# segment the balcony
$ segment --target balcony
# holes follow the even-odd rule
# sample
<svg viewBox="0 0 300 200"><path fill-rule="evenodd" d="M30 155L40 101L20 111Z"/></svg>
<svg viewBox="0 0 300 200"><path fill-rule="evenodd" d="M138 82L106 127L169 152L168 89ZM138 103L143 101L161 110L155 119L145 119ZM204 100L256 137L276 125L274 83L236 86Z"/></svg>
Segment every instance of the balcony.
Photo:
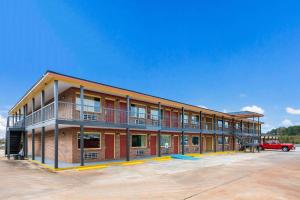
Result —
<svg viewBox="0 0 300 200"><path fill-rule="evenodd" d="M182 122L178 117L174 118L164 118L159 121L159 116L145 113L138 113L132 112L128 113L127 110L115 109L85 105L83 107L83 115L81 120L80 115L80 111L81 105L68 102L58 101L58 120L66 124L78 124L83 122L87 125L103 127L132 128L154 130L177 131L184 131L200 133L200 123L196 121L185 121L182 128ZM25 117L22 115L8 117L8 127L23 128L31 128L44 126L48 123L54 123L55 118L54 111L54 102L52 102L42 108L35 111ZM214 126L213 122L202 122L201 133L214 134L214 127L216 127L216 133L221 134L232 134L233 132L232 127L224 127L222 132L222 128L217 126L217 124ZM243 130L243 134L258 134L257 130ZM234 133L241 134L240 129L236 129ZM127 116L129 120L127 124Z"/></svg>

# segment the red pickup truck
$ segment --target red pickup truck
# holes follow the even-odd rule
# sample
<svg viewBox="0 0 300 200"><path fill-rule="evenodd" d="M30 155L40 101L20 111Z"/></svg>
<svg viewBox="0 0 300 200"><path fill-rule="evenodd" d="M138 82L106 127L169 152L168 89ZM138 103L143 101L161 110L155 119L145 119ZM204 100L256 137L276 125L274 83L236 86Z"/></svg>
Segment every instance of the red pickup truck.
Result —
<svg viewBox="0 0 300 200"><path fill-rule="evenodd" d="M295 150L295 146L294 145L290 143L286 143L272 142L268 142L260 144L260 148L261 150L268 149L283 149L281 150L287 152L291 150Z"/></svg>

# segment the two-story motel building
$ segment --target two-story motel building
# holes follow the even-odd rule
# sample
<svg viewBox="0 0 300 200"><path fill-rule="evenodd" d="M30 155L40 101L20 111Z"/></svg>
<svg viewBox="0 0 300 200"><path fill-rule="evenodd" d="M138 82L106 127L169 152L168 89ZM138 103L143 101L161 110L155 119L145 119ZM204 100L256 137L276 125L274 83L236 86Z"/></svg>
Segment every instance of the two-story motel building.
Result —
<svg viewBox="0 0 300 200"><path fill-rule="evenodd" d="M107 160L128 160L151 156L160 156L170 154L201 153L213 151L220 151L237 150L242 137L251 142L258 142L261 131L261 124L260 120L261 114L250 112L225 113L145 94L57 73L52 71L47 71L42 77L10 110L7 125L7 137L6 154L8 158L22 149L26 157L33 159L39 158L43 164L47 160L52 160L54 167L58 168L60 162L77 163L83 165L87 162L97 162Z"/></svg>

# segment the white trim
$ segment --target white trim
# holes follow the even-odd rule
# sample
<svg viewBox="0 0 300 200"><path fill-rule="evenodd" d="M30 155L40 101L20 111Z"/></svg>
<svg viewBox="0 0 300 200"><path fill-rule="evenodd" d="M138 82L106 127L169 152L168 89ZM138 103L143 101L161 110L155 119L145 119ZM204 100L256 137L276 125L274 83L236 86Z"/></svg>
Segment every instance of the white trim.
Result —
<svg viewBox="0 0 300 200"><path fill-rule="evenodd" d="M148 148L148 139L147 135L149 134L142 134L136 133L138 134L131 134L131 139L130 137L131 140L130 141L131 143L130 148ZM134 147L132 145L132 136L135 135L145 135L146 137L146 143L145 141L146 146Z"/></svg>
<svg viewBox="0 0 300 200"><path fill-rule="evenodd" d="M9 111L9 113L17 107L18 107L21 102L25 99L26 99L29 94L37 87L38 87L41 82L45 79L49 72L47 72L47 73L43 75L43 77L37 82L39 83L37 83L27 92L26 93L21 99L21 100L18 101Z"/></svg>
<svg viewBox="0 0 300 200"><path fill-rule="evenodd" d="M170 139L169 147L170 147L174 146L172 144L172 138L170 134L161 134L161 136L168 136ZM160 144L159 143L160 147L164 147L164 146ZM160 140L161 142L161 139Z"/></svg>
<svg viewBox="0 0 300 200"><path fill-rule="evenodd" d="M100 135L99 148L84 148L84 150L98 150L102 149L101 147L103 146L101 145L102 139L102 133L100 132L87 131L89 132L84 132L84 134L98 134ZM80 140L80 132L77 132L77 141L76 139L77 145L77 150L80 150L80 146L78 144L78 140Z"/></svg>

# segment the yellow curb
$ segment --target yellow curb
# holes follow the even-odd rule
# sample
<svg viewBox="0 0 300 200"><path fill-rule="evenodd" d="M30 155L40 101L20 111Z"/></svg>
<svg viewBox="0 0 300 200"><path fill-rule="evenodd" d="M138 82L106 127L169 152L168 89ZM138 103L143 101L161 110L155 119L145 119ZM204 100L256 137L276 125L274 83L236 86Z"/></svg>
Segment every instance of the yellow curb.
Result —
<svg viewBox="0 0 300 200"><path fill-rule="evenodd" d="M69 170L76 169L74 170L81 171L91 169L100 169L105 168L111 166L127 166L140 164L151 161L167 161L172 160L171 156L165 156L161 157L157 157L147 158L141 160L125 161L119 161L111 162L103 164L98 164L86 166L76 166L60 168L54 168L49 166L45 164L43 164L35 160L32 160L28 159L28 161L35 163L45 168L54 172L58 171ZM194 157L200 157L218 155L227 154L231 154L236 153L241 151L226 151L224 152L215 152L200 154L201 153L196 153L186 154L186 155Z"/></svg>
<svg viewBox="0 0 300 200"><path fill-rule="evenodd" d="M131 162L121 164L124 166L136 165L138 164L142 164L145 162L141 161L137 161L135 162Z"/></svg>
<svg viewBox="0 0 300 200"><path fill-rule="evenodd" d="M58 170L45 164L43 164L35 160L32 160L28 159L28 161L32 162L41 166L44 168L45 168L52 171L55 171Z"/></svg>
<svg viewBox="0 0 300 200"><path fill-rule="evenodd" d="M91 169L101 169L106 168L108 167L104 165L102 166L89 166L76 169L76 171L93 170Z"/></svg>
<svg viewBox="0 0 300 200"><path fill-rule="evenodd" d="M171 156L165 156L163 157L155 157L150 159L156 161L164 160L168 160L172 159Z"/></svg>

